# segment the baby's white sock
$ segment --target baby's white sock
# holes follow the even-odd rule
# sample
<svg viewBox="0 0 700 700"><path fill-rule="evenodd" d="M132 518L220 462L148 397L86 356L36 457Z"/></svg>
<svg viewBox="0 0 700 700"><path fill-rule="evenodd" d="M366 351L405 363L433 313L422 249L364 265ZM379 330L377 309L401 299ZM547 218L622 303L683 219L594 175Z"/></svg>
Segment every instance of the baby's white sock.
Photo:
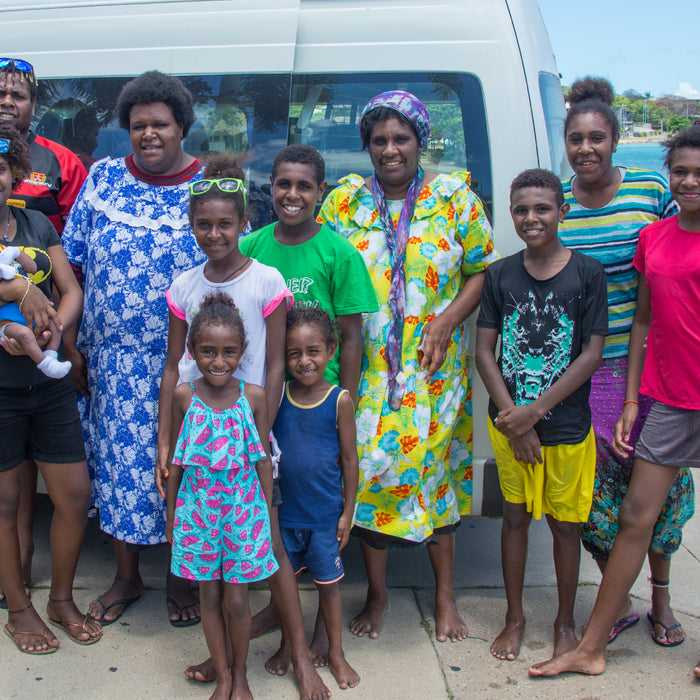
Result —
<svg viewBox="0 0 700 700"><path fill-rule="evenodd" d="M45 358L36 366L47 376L53 378L61 378L68 374L72 366L71 361L64 361L62 362L57 359L58 356L56 350L47 350L43 353Z"/></svg>

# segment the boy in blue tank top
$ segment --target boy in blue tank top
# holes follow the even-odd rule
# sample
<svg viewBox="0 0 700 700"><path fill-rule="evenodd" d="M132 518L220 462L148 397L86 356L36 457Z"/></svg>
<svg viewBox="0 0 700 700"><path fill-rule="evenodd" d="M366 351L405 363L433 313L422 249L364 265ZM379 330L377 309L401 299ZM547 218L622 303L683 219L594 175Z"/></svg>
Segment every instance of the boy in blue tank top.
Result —
<svg viewBox="0 0 700 700"><path fill-rule="evenodd" d="M361 678L345 659L342 647L342 603L338 583L344 574L340 553L348 542L354 510L359 474L353 402L347 390L331 384L324 378L324 373L337 348L336 330L328 312L296 304L288 311L286 357L288 370L292 378L286 385L273 430L281 449L280 484L284 499L279 508L279 521L282 540L293 568L298 575L305 569L309 570L319 592L319 612L328 634L328 652L319 664L328 665L341 689L356 686Z"/></svg>

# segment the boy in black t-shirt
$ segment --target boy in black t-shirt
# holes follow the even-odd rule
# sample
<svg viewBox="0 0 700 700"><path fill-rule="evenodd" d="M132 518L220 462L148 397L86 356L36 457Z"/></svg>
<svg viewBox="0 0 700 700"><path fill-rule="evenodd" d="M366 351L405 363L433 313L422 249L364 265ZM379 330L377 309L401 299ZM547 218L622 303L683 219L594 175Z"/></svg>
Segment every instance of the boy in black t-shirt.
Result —
<svg viewBox="0 0 700 700"><path fill-rule="evenodd" d="M487 268L477 326L476 365L490 397L488 428L498 467L504 506L501 542L503 571L507 600L506 625L489 649L496 658L513 661L518 655L525 628L522 596L529 527L532 517L546 516L554 541L554 559L559 597L558 613L554 622L554 657L577 645L573 613L580 559L579 523L586 522L591 506L596 454L588 402L590 378L599 365L608 328L606 278L600 262L563 246L558 238L558 225L568 213L559 179L549 171L535 169L523 172L511 183L511 214L516 232L526 243L526 249L496 262ZM497 363L495 353L499 334L501 338L501 353Z"/></svg>

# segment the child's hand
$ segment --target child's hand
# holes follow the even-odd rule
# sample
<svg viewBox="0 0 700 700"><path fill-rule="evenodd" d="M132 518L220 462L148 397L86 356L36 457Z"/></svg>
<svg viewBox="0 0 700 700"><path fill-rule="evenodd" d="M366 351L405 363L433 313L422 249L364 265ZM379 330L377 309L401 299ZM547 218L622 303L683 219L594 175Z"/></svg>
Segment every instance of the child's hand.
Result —
<svg viewBox="0 0 700 700"><path fill-rule="evenodd" d="M514 406L501 410L494 421L495 427L508 438L511 439L522 436L533 427L540 420L531 404L526 406Z"/></svg>
<svg viewBox="0 0 700 700"><path fill-rule="evenodd" d="M165 536L168 543L173 544L173 532L174 516L168 516L166 521L165 532Z"/></svg>
<svg viewBox="0 0 700 700"><path fill-rule="evenodd" d="M158 491L163 499L167 498L165 487L165 483L169 477L168 462L168 446L163 447L159 446L158 451L157 461L155 469L155 480Z"/></svg>
<svg viewBox="0 0 700 700"><path fill-rule="evenodd" d="M352 522L352 515L343 513L338 522L337 531L338 550L341 551L348 544Z"/></svg>
<svg viewBox="0 0 700 700"><path fill-rule="evenodd" d="M634 403L628 403L624 405L622 413L616 424L614 432L612 447L614 452L621 458L627 458L633 449L629 441L630 435L638 414L638 404Z"/></svg>
<svg viewBox="0 0 700 700"><path fill-rule="evenodd" d="M508 439L513 450L515 459L528 465L533 466L537 463L542 463L541 445L536 431L532 428L521 436Z"/></svg>

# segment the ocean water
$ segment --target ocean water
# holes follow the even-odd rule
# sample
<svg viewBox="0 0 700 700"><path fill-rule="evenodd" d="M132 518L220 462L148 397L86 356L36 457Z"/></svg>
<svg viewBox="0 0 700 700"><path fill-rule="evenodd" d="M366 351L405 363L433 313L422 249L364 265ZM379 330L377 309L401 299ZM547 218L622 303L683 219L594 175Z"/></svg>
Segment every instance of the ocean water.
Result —
<svg viewBox="0 0 700 700"><path fill-rule="evenodd" d="M616 165L654 170L668 178L668 174L663 163L665 151L660 143L627 143L618 145L616 152L613 158L613 163Z"/></svg>

